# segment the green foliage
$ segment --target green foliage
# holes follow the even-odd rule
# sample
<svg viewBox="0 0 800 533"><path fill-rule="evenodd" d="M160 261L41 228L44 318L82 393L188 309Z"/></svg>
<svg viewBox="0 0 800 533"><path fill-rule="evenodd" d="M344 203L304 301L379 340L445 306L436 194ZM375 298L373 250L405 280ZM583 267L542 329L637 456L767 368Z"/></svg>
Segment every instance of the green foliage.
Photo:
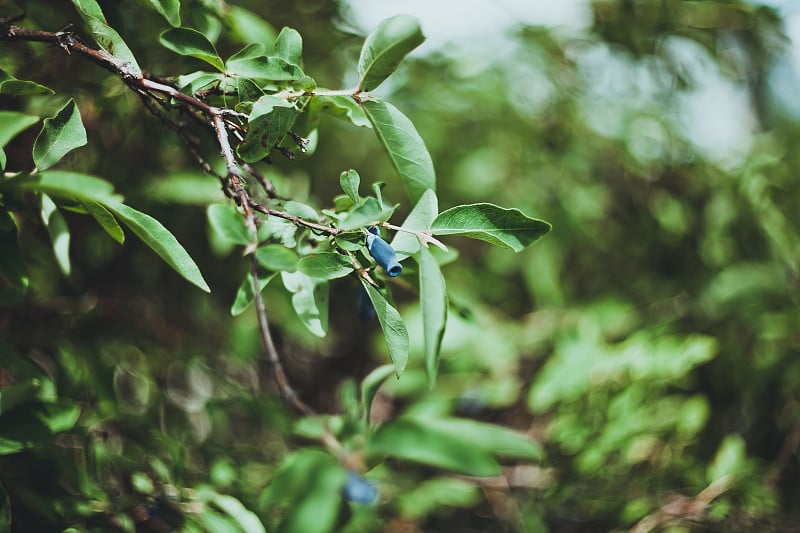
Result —
<svg viewBox="0 0 800 533"><path fill-rule="evenodd" d="M453 45L407 58L424 41L418 20L402 14L382 22L364 38L342 31L356 14L328 3L291 3L268 9L256 2L153 0L115 4L73 0L72 6L25 1L26 20L2 22L0 139L0 524L0 531L352 531L417 530L622 531L661 516L681 501L699 512L671 515L676 528L783 530L797 522L796 435L798 257L796 121L777 94L786 55L779 12L751 3L585 3L586 17L563 31L524 25L475 40L467 53ZM404 268L395 278L377 264L366 245L371 231L384 237ZM54 32L49 44L27 43L15 26ZM370 497L353 498L347 483L362 480ZM81 17L88 33L59 29ZM15 3L0 7L0 18L19 14ZM125 227L155 252L125 240ZM91 36L101 50L81 52Z"/></svg>

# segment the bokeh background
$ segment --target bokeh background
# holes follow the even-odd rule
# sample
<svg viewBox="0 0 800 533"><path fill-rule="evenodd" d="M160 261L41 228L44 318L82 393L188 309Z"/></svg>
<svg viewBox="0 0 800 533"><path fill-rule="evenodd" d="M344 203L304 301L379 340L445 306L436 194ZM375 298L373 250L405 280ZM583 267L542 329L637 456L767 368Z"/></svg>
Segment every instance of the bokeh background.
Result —
<svg viewBox="0 0 800 533"><path fill-rule="evenodd" d="M380 389L375 417L410 411L450 413L498 423L529 433L546 451L540 464L509 464L502 480L478 482L423 469L395 469L381 477L382 500L352 531L624 531L680 495L692 498L718 479L731 481L700 513L670 524L668 531L795 531L800 520L797 447L800 442L800 278L800 151L800 2L658 0L472 1L228 2L242 7L221 24L211 13L223 4L201 0L185 4L185 21L215 37L223 58L240 48L250 31L276 34L283 25L296 28L304 38L304 68L322 87L351 88L363 36L383 18L402 12L417 16L429 39L379 91L411 118L434 156L441 207L485 201L519 209L554 225L548 238L519 254L466 239L449 241L460 255L444 269L451 305L438 387L429 390L422 363L420 314L411 290L394 291L412 334L412 358L406 375ZM292 416L276 397L251 312L232 319L228 310L248 266L208 230L203 206L220 198L215 181L200 174L176 137L149 115L119 81L86 62L42 45L2 44L0 68L77 98L90 144L69 156L68 166L111 180L132 205L161 219L197 260L213 291L209 296L189 286L134 238L120 248L83 216L65 214L73 236L73 274L66 280L54 264L45 231L33 217L21 226L21 238L32 280L32 294L21 300L4 295L0 315L0 362L23 359L53 375L61 395L83 403L80 425L47 450L0 458L0 480L18 503L18 531L48 531L65 520L89 531L93 512L146 512L155 496L209 489L232 495L260 514L259 498L283 455L308 443L291 433ZM336 412L340 388L388 360L378 328L355 319L356 280L343 280L332 288L330 336L320 341L304 331L279 283L265 290L272 325L292 381L312 406ZM278 156L266 171L282 194L321 208L331 205L341 170L356 168L365 182L387 181L386 196L402 202L402 186L371 131L326 117L313 153L290 162ZM102 7L148 71L165 75L192 71L198 64L164 51L153 37L166 23L140 2L107 2ZM0 4L5 14L24 8L32 24L56 31L78 20L68 3L16 1ZM9 168L27 169L34 128L8 145ZM51 114L63 101L34 97L23 103L2 97L2 107ZM255 12L270 25L246 17Z"/></svg>

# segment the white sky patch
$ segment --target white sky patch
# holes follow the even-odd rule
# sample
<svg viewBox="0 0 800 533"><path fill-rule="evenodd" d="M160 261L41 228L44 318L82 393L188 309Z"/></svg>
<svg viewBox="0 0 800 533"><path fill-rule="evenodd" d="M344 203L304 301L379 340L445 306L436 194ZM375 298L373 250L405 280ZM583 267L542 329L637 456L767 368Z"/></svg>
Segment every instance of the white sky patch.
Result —
<svg viewBox="0 0 800 533"><path fill-rule="evenodd" d="M367 33L385 18L400 14L412 15L420 20L427 41L415 52L421 54L443 49L448 45L467 48L481 47L490 51L496 46L504 47L520 25L543 26L573 33L583 32L592 25L592 13L589 0L461 0L454 2L439 0L349 0L350 8L347 13L350 22Z"/></svg>

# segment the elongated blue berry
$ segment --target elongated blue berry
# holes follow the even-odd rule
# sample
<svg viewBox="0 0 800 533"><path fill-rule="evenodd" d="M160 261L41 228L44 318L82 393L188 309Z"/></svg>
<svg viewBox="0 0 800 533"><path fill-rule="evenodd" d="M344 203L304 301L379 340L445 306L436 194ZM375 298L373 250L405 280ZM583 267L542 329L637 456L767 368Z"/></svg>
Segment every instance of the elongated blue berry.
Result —
<svg viewBox="0 0 800 533"><path fill-rule="evenodd" d="M365 504L372 504L377 501L379 494L377 487L371 482L354 472L349 471L347 475L347 479L345 484L344 491L345 498L351 502Z"/></svg>
<svg viewBox="0 0 800 533"><path fill-rule="evenodd" d="M367 247L370 254L376 261L380 265L381 265L390 277L397 277L402 271L402 265L397 261L396 254L391 245L370 230L370 234L367 235L366 240Z"/></svg>

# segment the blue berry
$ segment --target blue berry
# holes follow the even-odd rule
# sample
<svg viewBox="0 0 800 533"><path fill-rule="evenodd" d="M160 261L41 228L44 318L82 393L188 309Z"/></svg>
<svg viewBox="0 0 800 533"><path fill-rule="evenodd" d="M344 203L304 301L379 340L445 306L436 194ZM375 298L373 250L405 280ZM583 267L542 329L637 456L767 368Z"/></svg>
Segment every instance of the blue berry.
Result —
<svg viewBox="0 0 800 533"><path fill-rule="evenodd" d="M354 503L369 504L373 504L377 501L379 494L378 489L375 484L367 480L354 472L349 471L344 489L344 494L346 499Z"/></svg>
<svg viewBox="0 0 800 533"><path fill-rule="evenodd" d="M367 235L366 240L367 247L370 254L380 266L382 266L390 277L397 277L402 271L402 266L397 260L395 252L391 245L384 240L370 229L370 234Z"/></svg>

